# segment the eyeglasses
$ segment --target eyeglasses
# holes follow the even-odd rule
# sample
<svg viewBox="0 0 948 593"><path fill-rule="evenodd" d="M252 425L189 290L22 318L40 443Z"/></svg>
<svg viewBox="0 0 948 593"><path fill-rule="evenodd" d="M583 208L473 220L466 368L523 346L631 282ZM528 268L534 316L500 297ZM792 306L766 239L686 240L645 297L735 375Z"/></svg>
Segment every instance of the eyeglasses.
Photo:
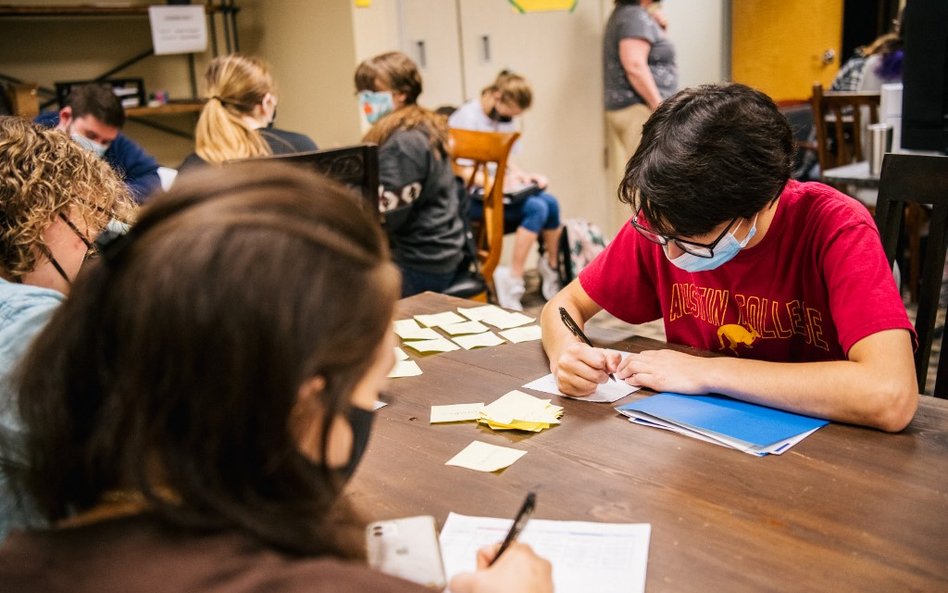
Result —
<svg viewBox="0 0 948 593"><path fill-rule="evenodd" d="M735 217L711 243L700 243L686 240L676 237L663 235L652 230L642 216L641 208L639 209L631 220L632 226L649 241L664 246L671 242L673 242L685 252L701 258L712 258L714 248L724 237L739 218Z"/></svg>
<svg viewBox="0 0 948 593"><path fill-rule="evenodd" d="M60 213L60 217L65 223L77 236L83 243L87 247L87 251L83 259L88 259L96 257L100 254L95 243L86 238L84 234L79 229L65 214Z"/></svg>

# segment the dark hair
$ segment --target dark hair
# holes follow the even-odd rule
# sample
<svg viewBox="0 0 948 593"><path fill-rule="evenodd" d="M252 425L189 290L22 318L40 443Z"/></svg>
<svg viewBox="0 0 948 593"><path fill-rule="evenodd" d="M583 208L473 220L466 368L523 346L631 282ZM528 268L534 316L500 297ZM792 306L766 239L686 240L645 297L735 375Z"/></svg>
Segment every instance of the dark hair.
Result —
<svg viewBox="0 0 948 593"><path fill-rule="evenodd" d="M737 217L750 218L779 196L792 171L793 139L789 124L771 99L761 92L741 84L729 83L706 85L684 89L661 103L644 125L641 143L627 165L624 178L619 187L619 200L641 210L647 220L659 233L689 236L705 234L721 223Z"/></svg>
<svg viewBox="0 0 948 593"><path fill-rule="evenodd" d="M320 422L323 452L332 418L348 413L350 394L370 366L389 326L400 285L381 229L340 186L314 174L283 165L258 163L200 170L179 181L169 193L150 202L128 236L104 248L103 256L80 274L69 297L36 340L17 373L21 413L27 427L27 470L20 480L46 518L54 521L96 506L117 490L141 494L158 517L187 528L236 528L271 545L299 553L341 553L328 512L342 484L336 473L301 454L295 434L303 421ZM318 375L326 385L302 419L297 405L301 386Z"/></svg>
<svg viewBox="0 0 948 593"><path fill-rule="evenodd" d="M92 116L107 125L116 128L122 128L126 118L124 110L119 99L108 85L92 83L72 87L64 105L71 107L73 117Z"/></svg>

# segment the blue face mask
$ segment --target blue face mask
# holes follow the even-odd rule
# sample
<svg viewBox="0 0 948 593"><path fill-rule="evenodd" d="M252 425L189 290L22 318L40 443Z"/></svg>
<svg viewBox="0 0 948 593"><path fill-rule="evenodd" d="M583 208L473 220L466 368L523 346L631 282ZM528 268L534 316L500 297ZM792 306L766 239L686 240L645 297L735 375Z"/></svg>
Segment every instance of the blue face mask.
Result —
<svg viewBox="0 0 948 593"><path fill-rule="evenodd" d="M108 148L107 145L98 143L78 133L72 133L71 137L80 147L93 153L101 159Z"/></svg>
<svg viewBox="0 0 948 593"><path fill-rule="evenodd" d="M358 95L360 110L365 116L367 121L371 124L374 124L383 117L394 111L394 100L391 91L381 91L377 92L369 91L360 91Z"/></svg>
<svg viewBox="0 0 948 593"><path fill-rule="evenodd" d="M688 272L699 272L712 270L719 267L734 258L750 241L756 235L756 228L757 216L756 216L746 237L740 242L735 238L734 233L740 226L723 237L714 248L712 257L704 258L686 252L673 259L668 256L668 245L662 246L666 256L676 267Z"/></svg>

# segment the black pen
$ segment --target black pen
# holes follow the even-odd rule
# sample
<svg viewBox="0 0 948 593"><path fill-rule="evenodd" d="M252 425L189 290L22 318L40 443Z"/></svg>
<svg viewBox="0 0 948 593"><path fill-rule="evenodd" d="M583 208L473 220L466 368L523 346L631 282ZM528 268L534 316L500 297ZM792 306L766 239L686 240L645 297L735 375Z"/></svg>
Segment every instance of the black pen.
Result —
<svg viewBox="0 0 948 593"><path fill-rule="evenodd" d="M511 527L496 554L490 562L488 566L493 565L501 555L517 538L529 520L532 513L535 507L536 496L534 492L529 492L526 497L523 504L516 516Z"/></svg>
<svg viewBox="0 0 948 593"><path fill-rule="evenodd" d="M591 347L595 347L565 308L559 306L559 311L561 319L566 327L578 338ZM613 373L609 372L608 377L613 381L617 381Z"/></svg>

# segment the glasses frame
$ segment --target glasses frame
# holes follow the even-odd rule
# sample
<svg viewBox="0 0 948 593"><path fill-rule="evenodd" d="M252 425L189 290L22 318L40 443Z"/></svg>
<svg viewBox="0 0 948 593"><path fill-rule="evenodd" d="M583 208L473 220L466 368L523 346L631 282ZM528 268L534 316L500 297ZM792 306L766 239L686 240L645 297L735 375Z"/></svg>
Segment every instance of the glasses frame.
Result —
<svg viewBox="0 0 948 593"><path fill-rule="evenodd" d="M633 227L643 236L649 241L659 245L665 246L673 242L686 253L699 257L707 259L713 258L716 245L721 241L740 218L741 217L734 217L718 236L711 243L701 243L687 240L672 236L663 235L639 224L637 220L641 214L641 209L640 207L630 221Z"/></svg>

